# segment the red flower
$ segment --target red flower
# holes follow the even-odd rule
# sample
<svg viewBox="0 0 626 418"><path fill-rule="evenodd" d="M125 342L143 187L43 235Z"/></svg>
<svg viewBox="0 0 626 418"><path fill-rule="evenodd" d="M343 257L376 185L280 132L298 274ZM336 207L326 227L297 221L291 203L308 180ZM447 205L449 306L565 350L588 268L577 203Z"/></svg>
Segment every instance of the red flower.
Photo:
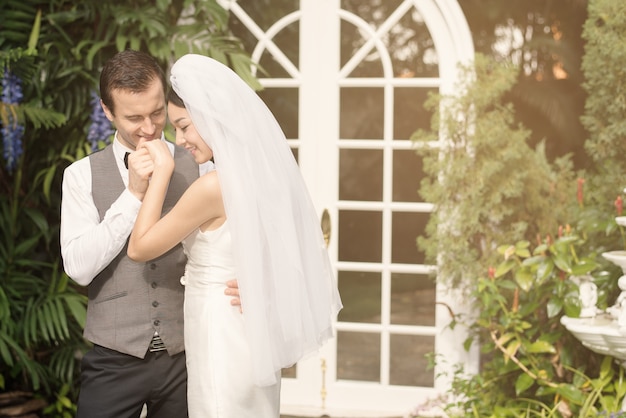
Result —
<svg viewBox="0 0 626 418"><path fill-rule="evenodd" d="M495 278L495 271L496 271L494 267L489 267L488 272L488 277L491 279Z"/></svg>
<svg viewBox="0 0 626 418"><path fill-rule="evenodd" d="M614 203L615 207L617 211L617 215L620 216L622 215L623 207L623 201L621 196L617 196L617 197Z"/></svg>

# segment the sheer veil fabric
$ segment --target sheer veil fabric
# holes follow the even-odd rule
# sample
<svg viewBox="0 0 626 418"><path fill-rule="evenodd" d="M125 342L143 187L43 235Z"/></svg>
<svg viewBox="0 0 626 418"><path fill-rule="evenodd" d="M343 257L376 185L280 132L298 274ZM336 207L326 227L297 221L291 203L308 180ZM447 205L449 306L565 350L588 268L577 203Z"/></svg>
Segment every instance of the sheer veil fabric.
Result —
<svg viewBox="0 0 626 418"><path fill-rule="evenodd" d="M259 96L230 68L209 57L189 53L182 57L172 66L170 79L173 88L183 100L198 132L213 151L227 216L231 230L234 255L248 338L253 357L255 384L262 386L274 384L281 368L292 366L304 356L315 351L334 335L333 323L342 305L320 228L318 218L300 171L278 122Z"/></svg>

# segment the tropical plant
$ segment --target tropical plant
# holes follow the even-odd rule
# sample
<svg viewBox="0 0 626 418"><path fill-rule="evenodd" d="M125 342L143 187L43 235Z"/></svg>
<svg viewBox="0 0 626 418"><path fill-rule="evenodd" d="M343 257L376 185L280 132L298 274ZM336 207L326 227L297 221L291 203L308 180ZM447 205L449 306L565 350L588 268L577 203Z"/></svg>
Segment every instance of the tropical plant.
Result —
<svg viewBox="0 0 626 418"><path fill-rule="evenodd" d="M46 416L72 417L75 406L79 360L89 344L82 337L86 305L85 290L77 286L63 271L59 247L59 211L61 195L61 177L65 166L105 144L108 130L101 124L91 131L103 136L87 141L92 118L97 119L91 112L101 65L120 49L135 48L150 52L167 69L170 63L184 53L193 52L209 55L229 65L256 89L261 88L253 74L254 65L228 27L229 14L214 0L132 1L8 0L0 3L0 79L2 83L0 110L3 154L0 160L0 331L0 391L26 391L47 400Z"/></svg>
<svg viewBox="0 0 626 418"><path fill-rule="evenodd" d="M84 296L71 286L68 277L62 273L56 251L56 227L41 209L54 201L50 191L51 179L48 168L27 172L22 157L22 141L26 126L33 130L58 127L66 121L64 115L49 109L42 109L35 103L28 101L21 103L23 97L28 98L22 91L23 79L32 72L32 64L37 55L36 44L39 34L40 14L35 14L27 47L3 50L1 63L3 68L1 113L5 165L3 169L8 175L3 177L2 185L8 192L0 195L0 228L2 236L0 244L0 356L2 363L0 370L0 389L32 389L50 393L59 382L72 381L75 373L77 351L86 347L81 337L85 314Z"/></svg>

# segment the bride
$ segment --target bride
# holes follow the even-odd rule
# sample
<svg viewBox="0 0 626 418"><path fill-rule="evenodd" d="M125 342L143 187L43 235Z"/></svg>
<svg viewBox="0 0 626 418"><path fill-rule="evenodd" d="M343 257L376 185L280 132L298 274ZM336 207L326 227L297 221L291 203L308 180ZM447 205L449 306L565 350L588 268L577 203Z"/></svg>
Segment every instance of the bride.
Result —
<svg viewBox="0 0 626 418"><path fill-rule="evenodd" d="M256 93L228 67L208 57L190 54L178 60L171 69L172 90L168 96L168 116L176 132L176 142L189 150L200 165L214 158L216 169L205 174L193 183L170 212L159 219L167 186L173 173L174 162L168 149L162 141L148 141L139 146L139 152L151 154L154 167L151 180L130 239L128 256L138 261L154 259L182 241L188 260L182 283L185 287L184 327L188 374L189 417L216 418L279 417L280 371L317 349L333 336L333 321L342 306L314 208L299 169L277 121ZM223 297L225 281L238 280L242 312Z"/></svg>

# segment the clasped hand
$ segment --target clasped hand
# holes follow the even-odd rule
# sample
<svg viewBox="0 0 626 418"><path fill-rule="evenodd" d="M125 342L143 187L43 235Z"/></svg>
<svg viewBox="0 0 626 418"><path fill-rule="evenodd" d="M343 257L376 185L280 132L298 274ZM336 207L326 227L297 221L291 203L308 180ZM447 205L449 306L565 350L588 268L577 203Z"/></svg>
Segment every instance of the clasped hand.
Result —
<svg viewBox="0 0 626 418"><path fill-rule="evenodd" d="M162 173L163 175L170 176L174 169L174 161L170 151L166 143L161 140L141 140L138 144L135 152L130 153L128 159L129 181L128 188L131 193L140 200L143 200L148 187L150 178L156 173Z"/></svg>
<svg viewBox="0 0 626 418"><path fill-rule="evenodd" d="M138 144L138 151L147 150L152 161L154 169L152 176L161 171L169 177L174 169L175 163L170 149L165 141L159 140L152 140L150 141L143 141Z"/></svg>

